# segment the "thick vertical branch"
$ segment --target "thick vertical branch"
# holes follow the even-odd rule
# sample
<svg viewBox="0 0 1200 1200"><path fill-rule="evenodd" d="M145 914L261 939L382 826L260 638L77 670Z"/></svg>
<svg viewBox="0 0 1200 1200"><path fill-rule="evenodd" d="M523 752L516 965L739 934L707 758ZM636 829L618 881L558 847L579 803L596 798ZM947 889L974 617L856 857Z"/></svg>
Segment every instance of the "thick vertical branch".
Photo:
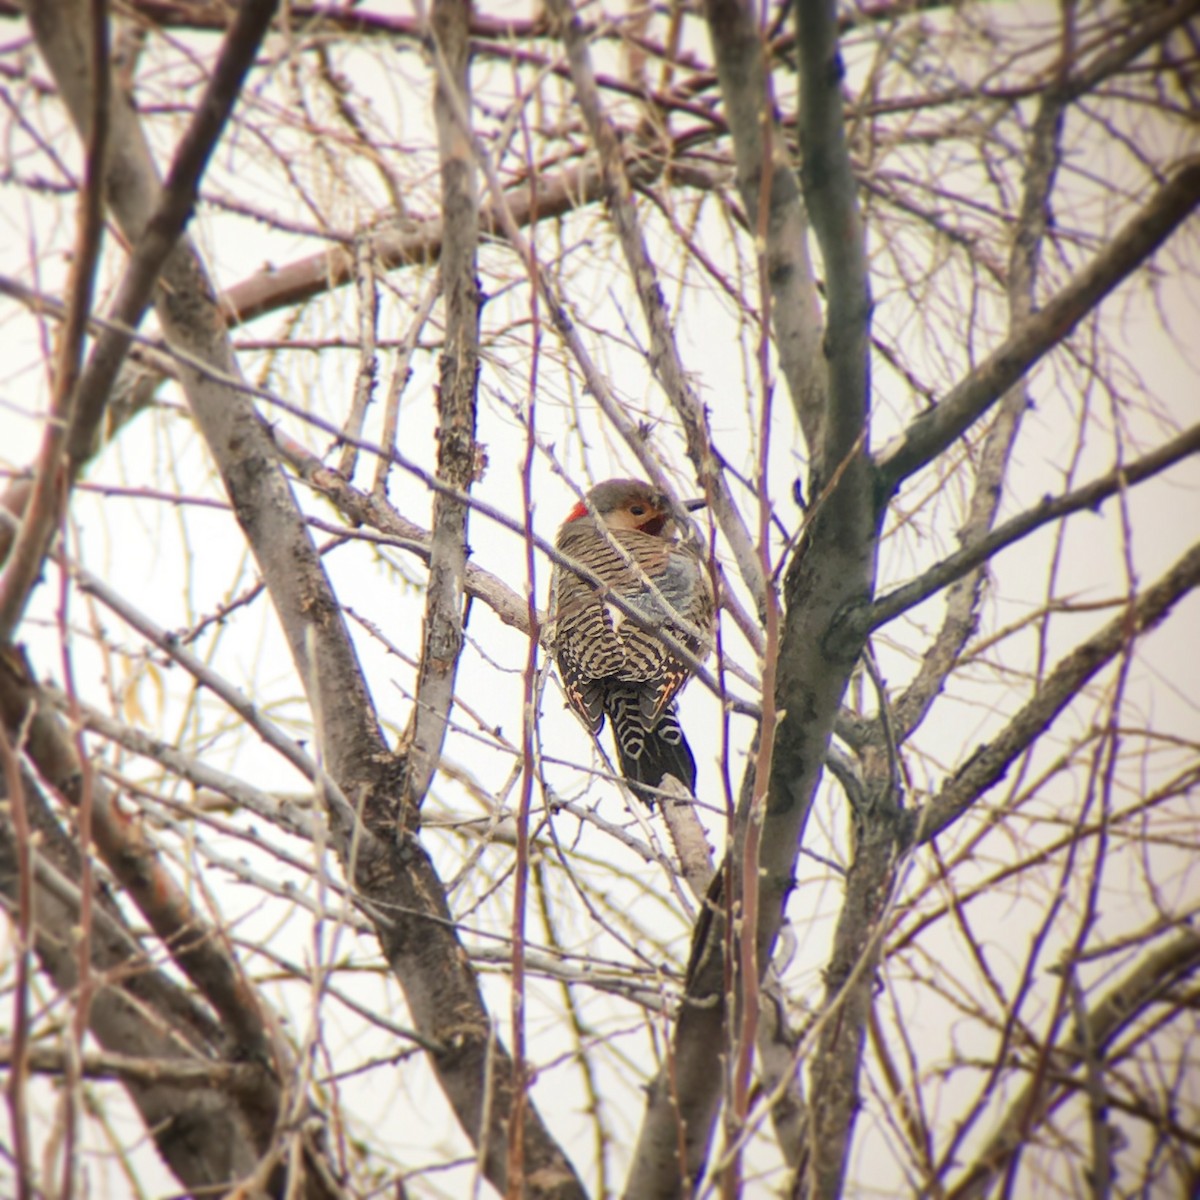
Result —
<svg viewBox="0 0 1200 1200"><path fill-rule="evenodd" d="M869 397L869 328L871 297L864 235L842 113L841 84L845 72L837 42L836 5L832 0L798 0L796 7L798 49L800 54L800 102L801 174L808 210L824 261L828 302L825 345L829 374L829 402L823 450L825 472L829 472L851 452L864 429Z"/></svg>
<svg viewBox="0 0 1200 1200"><path fill-rule="evenodd" d="M8 900L10 920L14 916L15 932L9 1075L5 1088L9 1122L11 1153L16 1180L18 1200L24 1200L34 1191L28 1099L28 1065L30 1046L30 999L35 913L33 844L26 787L16 750L10 741L7 731L0 722L0 776L9 819L0 823L0 889Z"/></svg>
<svg viewBox="0 0 1200 1200"><path fill-rule="evenodd" d="M764 262L771 299L771 325L775 349L810 453L820 453L828 380L822 348L823 327L814 269L808 251L808 225L794 165L789 159L786 140L779 126L772 84L764 65L764 36L755 19L753 7L740 0L706 0L705 13L725 114L733 141L739 193L752 223L764 207L763 187L767 186Z"/></svg>
<svg viewBox="0 0 1200 1200"><path fill-rule="evenodd" d="M870 744L859 747L869 804L856 813L854 856L835 933L831 958L825 973L827 1010L811 1064L812 1092L824 1101L812 1111L810 1149L800 1188L805 1195L830 1198L840 1195L859 1097L863 1037L870 1015L881 942L878 929L893 889L896 854L905 839L905 824L894 782L896 744L924 714L972 630L982 574L978 569L951 587L947 617L935 642L936 652L926 655L899 717L887 710L872 725ZM1062 104L1053 93L1044 101L1035 125L1024 198L1010 261L1009 302L1014 322L1031 311L1037 264L1058 154ZM977 483L967 522L967 536L977 538L991 528L999 504L1002 479L1027 401L1020 383L1006 394L981 454Z"/></svg>
<svg viewBox="0 0 1200 1200"><path fill-rule="evenodd" d="M786 613L781 634L775 700L780 719L776 728L765 813L752 807L753 775L744 782L734 844L712 902L719 907L721 889L737 913L749 819L761 819L758 883L757 966L760 976L769 963L794 877L801 840L831 731L862 641L835 636L839 615L868 600L873 592L878 521L875 480L867 458L868 362L870 299L863 234L843 129L834 4L801 2L798 7L803 106L801 120L805 197L829 276L829 313L825 349L830 374L820 453L813 458L829 476L815 475L811 492L817 498L807 537L785 575ZM626 1195L669 1195L682 1181L695 1181L703 1167L722 1082L717 1057L725 1044L726 976L723 951L726 923L718 914L698 925L686 1001L680 1015L669 1061L653 1084ZM845 1138L834 1137L831 1163L823 1160L820 1168L840 1180ZM847 1126L853 1110L849 1095L840 1095L826 1120ZM870 988L870 972L862 972L859 985ZM861 1029L847 1034L861 1043Z"/></svg>
<svg viewBox="0 0 1200 1200"><path fill-rule="evenodd" d="M832 953L825 969L825 1005L810 1064L810 1095L821 1098L809 1110L807 1154L801 1160L796 1194L807 1197L836 1198L842 1194L846 1161L858 1112L863 1045L876 989L876 972L882 948L881 924L893 891L897 853L906 840L906 823L886 778L869 796L869 806L858 823L853 860L846 879L845 895L835 928Z"/></svg>
<svg viewBox="0 0 1200 1200"><path fill-rule="evenodd" d="M800 74L800 131L804 195L823 258L828 299L825 349L829 372L829 396L820 469L811 489L817 500L808 543L791 562L785 580L787 615L781 647L777 705L786 714L777 736L763 843L763 917L759 925L760 943L769 948L776 935L835 715L862 644L832 635L841 612L870 598L874 588L879 512L867 437L871 298L864 234L842 116L841 65L834 0L798 0L796 11ZM813 1196L839 1195L857 1106L857 1085L866 1020L874 984L873 962L859 960L874 940L874 925L889 890L887 880L899 832L885 797L873 825L864 832L855 869L850 875L825 999L842 1007L825 1024L810 1068L811 1094L821 1100L811 1108L806 1185Z"/></svg>
<svg viewBox="0 0 1200 1200"><path fill-rule="evenodd" d="M185 352L178 372L194 418L217 465L237 519L266 582L299 676L322 720L318 731L327 772L360 809L367 828L356 841L339 808L331 804L329 814L346 871L375 914L381 950L404 990L414 1023L429 1045L436 1075L468 1138L487 1149L483 1164L487 1177L502 1191L506 1184L505 1125L511 1103L512 1062L496 1041L474 972L458 938L442 884L427 853L413 835L396 835L406 766L384 742L353 645L328 578L278 463L268 431L244 392L227 383L238 372L213 287L192 247L184 240L168 258L156 308L168 341ZM129 238L138 238L157 205L159 185L137 116L124 100L114 97L112 147L106 179L109 203ZM47 0L36 7L38 43L77 125L86 118L87 94L74 38L78 0ZM575 1197L583 1190L568 1161L530 1103L526 1113L526 1159L531 1195Z"/></svg>
<svg viewBox="0 0 1200 1200"><path fill-rule="evenodd" d="M441 161L441 187L444 230L441 260L441 290L446 310L446 337L441 359L438 398L438 479L460 492L468 492L477 472L476 393L479 368L479 299L476 266L479 223L477 189L470 129L469 40L470 0L435 0L432 10L432 27L439 64L436 73L434 111ZM466 565L468 508L459 498L440 490L434 495L429 582L426 600L423 648L418 676L409 750L408 795L418 807L424 798L440 756L453 701L453 689L463 645L463 582Z"/></svg>

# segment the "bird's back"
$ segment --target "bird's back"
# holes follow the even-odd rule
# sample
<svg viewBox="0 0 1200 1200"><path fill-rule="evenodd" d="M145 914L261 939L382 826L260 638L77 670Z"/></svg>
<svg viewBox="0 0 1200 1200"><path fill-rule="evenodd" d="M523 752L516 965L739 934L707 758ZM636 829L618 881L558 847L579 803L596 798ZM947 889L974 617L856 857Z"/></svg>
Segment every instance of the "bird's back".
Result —
<svg viewBox="0 0 1200 1200"><path fill-rule="evenodd" d="M707 651L705 640L713 615L712 588L703 562L682 543L636 530L599 530L591 519L568 524L559 535L557 549L596 575L608 588L656 630L664 630L694 654L701 656ZM653 631L640 627L617 605L605 600L587 580L562 567L555 567L556 656L570 695L574 678L591 682L605 680L635 683L658 682L660 686L647 693L648 718L662 711L686 679L689 670ZM582 695L571 700L595 729L602 714Z"/></svg>

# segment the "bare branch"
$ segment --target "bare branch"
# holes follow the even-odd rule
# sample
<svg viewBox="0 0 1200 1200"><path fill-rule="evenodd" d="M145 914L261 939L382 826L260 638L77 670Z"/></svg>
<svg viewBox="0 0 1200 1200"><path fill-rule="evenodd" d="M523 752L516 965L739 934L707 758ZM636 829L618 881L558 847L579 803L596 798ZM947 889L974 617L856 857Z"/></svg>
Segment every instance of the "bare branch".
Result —
<svg viewBox="0 0 1200 1200"><path fill-rule="evenodd" d="M63 443L70 479L90 453L104 408L130 344L129 330L136 328L151 300L154 286L171 251L192 214L201 177L232 110L244 78L275 14L276 0L255 0L240 6L195 116L180 142L155 209L140 231L110 314L113 323L98 340L68 404L61 405L60 415L71 422ZM64 487L53 511L45 506L26 509L30 519L20 537L0 584L0 640L9 640L19 620L59 519L53 515L67 499ZM108 133L107 86L99 79L92 85L92 63L86 62L77 95L88 102L80 105L81 128L98 133L97 165L103 157ZM37 5L30 16L37 34L45 38L38 21L51 18ZM94 121L92 102L97 96L105 101L99 110L106 119ZM93 219L98 221L101 179L96 179ZM58 462L46 460L42 469L57 480ZM66 371L64 386L73 382L73 371Z"/></svg>
<svg viewBox="0 0 1200 1200"><path fill-rule="evenodd" d="M1040 310L1022 321L996 350L949 392L937 407L914 420L902 437L882 449L878 459L879 472L889 490L928 463L984 414L1002 394L1050 350L1063 341L1083 318L1162 246L1200 204L1200 160L1191 160L1181 165L1134 217L1117 232L1104 249Z"/></svg>
<svg viewBox="0 0 1200 1200"><path fill-rule="evenodd" d="M479 299L476 271L478 236L477 188L471 143L468 27L470 4L456 0L434 0L432 11L433 46L436 57L434 112L440 150L442 205L446 224L441 256L441 291L447 309L446 338L441 358L438 394L438 479L455 490L435 492L422 650L408 740L408 804L421 808L443 746L463 643L463 581L466 567L468 508L453 492L468 493L479 468L475 438L479 353Z"/></svg>
<svg viewBox="0 0 1200 1200"><path fill-rule="evenodd" d="M1010 331L1034 312L1037 282L1044 238L1050 215L1050 198L1059 164L1065 103L1061 87L1052 87L1043 95L1030 135L1020 209L1013 232L1006 289ZM950 587L943 622L924 656L915 678L895 703L896 741L903 742L927 714L974 629L982 593L983 571L979 569L956 580ZM958 535L963 545L980 540L993 525L1002 498L1002 485L1029 401L1024 382L1019 381L1002 395L980 452L969 509ZM1075 56L1074 9L1068 5L1062 9L1061 50L1056 68L1060 81L1067 76Z"/></svg>
<svg viewBox="0 0 1200 1200"><path fill-rule="evenodd" d="M116 906L98 896L91 938L92 963L107 981L93 996L89 1011L89 1029L106 1051L128 1055L146 1055L165 1062L204 1062L216 1070L230 1046L217 1025L180 987L152 965L126 927ZM188 1189L227 1185L252 1167L261 1145L241 1105L231 1104L225 1091L200 1087L146 1086L131 1080L129 1090L168 1165ZM73 940L63 935L78 923L82 897L70 880L79 878L78 854L49 811L33 778L24 776L24 797L40 841L36 871L31 881L37 918L33 944L39 961L61 991L69 994L78 982L77 952ZM9 822L0 822L0 892L11 905L19 876L16 845ZM262 1063L241 1064L251 1111L263 1111L264 1084L268 1093L274 1086ZM171 1132L185 1124L199 1135L195 1139L174 1137ZM9 698L7 682L1 690Z"/></svg>
<svg viewBox="0 0 1200 1200"><path fill-rule="evenodd" d="M1200 452L1200 428L1199 424L1128 465L1118 467L1092 481L1058 497L1046 497L1038 506L1010 519L931 567L918 578L879 597L868 609L869 620L864 623L869 630L879 628L997 554L1046 524L1083 510L1096 511L1104 501L1122 490L1149 479L1190 456Z"/></svg>
<svg viewBox="0 0 1200 1200"><path fill-rule="evenodd" d="M392 913L392 920L377 926L383 950L406 992L418 1032L443 1050L431 1057L441 1083L468 1136L489 1142L488 1174L503 1185L503 1138L498 1131L507 1111L510 1059L495 1045L475 974L460 948L443 889L430 858L413 838L396 839L403 764L390 752L379 731L356 656L328 580L284 480L277 470L267 432L243 393L188 365L180 374L193 413L217 464L236 514L270 590L299 675L319 711L325 766L344 793L359 799L365 823L376 836L374 843L353 842L337 808L330 812L347 870L376 911ZM181 245L167 263L157 311L170 341L223 376L237 376L223 321L209 298L215 293L189 246ZM125 229L136 235L152 213L158 188L133 110L116 102L108 180L110 204ZM68 36L70 4L38 6L49 15L38 39L77 121L86 105ZM531 1107L526 1118L527 1160L547 1193L574 1194L577 1188L573 1171ZM497 1127L490 1137L480 1126L485 1071L494 1077L489 1118Z"/></svg>
<svg viewBox="0 0 1200 1200"><path fill-rule="evenodd" d="M1053 720L1088 681L1126 647L1130 638L1150 630L1163 620L1180 598L1200 583L1200 543L1187 552L1157 582L1144 590L1128 611L1120 615L1062 659L1041 684L1036 694L991 742L978 748L950 777L918 817L919 840L928 841L957 820L989 788L1002 778L1010 765Z"/></svg>
<svg viewBox="0 0 1200 1200"><path fill-rule="evenodd" d="M1074 1028L1063 1046L1056 1048L1066 1060L1072 1075L1087 1068L1089 1045L1094 1055L1102 1055L1109 1044L1127 1026L1142 1015L1146 1007L1179 981L1188 978L1200 968L1200 935L1189 929L1137 960L1091 1008L1086 1017L1086 1029ZM996 1177L1024 1141L1025 1130L1053 1105L1062 1085L1039 1089L1035 1079L1012 1100L1002 1121L959 1184L948 1193L948 1200L978 1200L987 1194Z"/></svg>
<svg viewBox="0 0 1200 1200"><path fill-rule="evenodd" d="M317 254L247 278L222 294L221 303L236 323L246 323L263 314L305 300L351 282L354 277L354 254L337 244ZM523 186L493 194L492 204L480 212L480 233L489 237L511 238L511 231L560 216L603 197L602 173L589 163L538 179L537 187ZM442 219L416 220L399 216L384 223L370 234L370 252L384 269L425 264L440 257L446 235ZM636 157L629 167L632 180L647 186L661 175L662 159L645 155Z"/></svg>
<svg viewBox="0 0 1200 1200"><path fill-rule="evenodd" d="M824 333L814 271L807 247L808 225L794 167L778 117L772 83L765 69L764 35L754 19L752 7L739 0L707 0L705 15L721 88L724 110L733 140L739 192L750 221L758 222L765 206L766 216L762 266L772 299L770 316L774 342L810 454L823 452L822 430L827 402L828 382L822 343Z"/></svg>
<svg viewBox="0 0 1200 1200"><path fill-rule="evenodd" d="M84 1054L82 1072L86 1078L117 1080L146 1087L166 1084L185 1089L213 1088L235 1094L255 1082L257 1068L243 1063L216 1063L105 1052ZM67 1071L66 1055L56 1047L38 1046L33 1049L28 1060L30 1069L43 1074L62 1075ZM10 1047L0 1042L0 1063L10 1064Z"/></svg>
<svg viewBox="0 0 1200 1200"><path fill-rule="evenodd" d="M248 1056L272 1067L277 1077L285 1076L290 1056L272 1024L271 1015L228 951L224 937L203 918L166 869L141 828L122 811L115 792L100 778L92 779L93 799L92 823L97 849L180 967L210 1003ZM3 719L10 731L28 724L28 751L44 781L74 805L79 805L82 771L71 737L56 714L40 709L28 676L16 663L4 662L0 697Z"/></svg>
<svg viewBox="0 0 1200 1200"><path fill-rule="evenodd" d="M832 0L798 0L795 8L800 69L799 125L802 179L807 209L819 242L825 269L828 306L824 348L828 371L829 402L822 449L822 477L847 455L863 433L869 399L869 335L872 303L860 209L842 117L841 83L844 72L838 41L836 5Z"/></svg>

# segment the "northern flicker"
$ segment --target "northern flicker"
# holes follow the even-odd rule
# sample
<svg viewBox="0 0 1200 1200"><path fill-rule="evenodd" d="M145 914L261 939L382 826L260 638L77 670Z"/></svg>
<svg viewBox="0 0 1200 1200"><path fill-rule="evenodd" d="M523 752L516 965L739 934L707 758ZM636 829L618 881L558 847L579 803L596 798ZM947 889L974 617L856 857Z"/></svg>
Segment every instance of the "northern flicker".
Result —
<svg viewBox="0 0 1200 1200"><path fill-rule="evenodd" d="M573 508L556 536L556 549L594 574L651 627L643 628L584 579L562 566L555 566L553 586L554 653L569 703L595 737L609 718L621 769L636 794L650 805L665 773L673 775L694 793L696 772L694 759L678 720L675 698L692 671L651 629L665 631L697 658L706 656L714 623L714 598L707 565L691 546L678 540L669 500L646 482L616 478L597 485Z"/></svg>

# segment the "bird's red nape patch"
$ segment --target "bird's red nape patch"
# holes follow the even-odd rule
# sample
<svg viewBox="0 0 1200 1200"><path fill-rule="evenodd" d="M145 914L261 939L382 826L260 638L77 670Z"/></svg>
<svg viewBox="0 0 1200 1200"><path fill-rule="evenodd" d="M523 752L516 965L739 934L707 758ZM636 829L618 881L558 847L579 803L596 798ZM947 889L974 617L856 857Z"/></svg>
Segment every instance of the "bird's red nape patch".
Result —
<svg viewBox="0 0 1200 1200"><path fill-rule="evenodd" d="M566 523L570 523L577 520L588 516L589 514L585 501L579 501L572 509L566 518Z"/></svg>

